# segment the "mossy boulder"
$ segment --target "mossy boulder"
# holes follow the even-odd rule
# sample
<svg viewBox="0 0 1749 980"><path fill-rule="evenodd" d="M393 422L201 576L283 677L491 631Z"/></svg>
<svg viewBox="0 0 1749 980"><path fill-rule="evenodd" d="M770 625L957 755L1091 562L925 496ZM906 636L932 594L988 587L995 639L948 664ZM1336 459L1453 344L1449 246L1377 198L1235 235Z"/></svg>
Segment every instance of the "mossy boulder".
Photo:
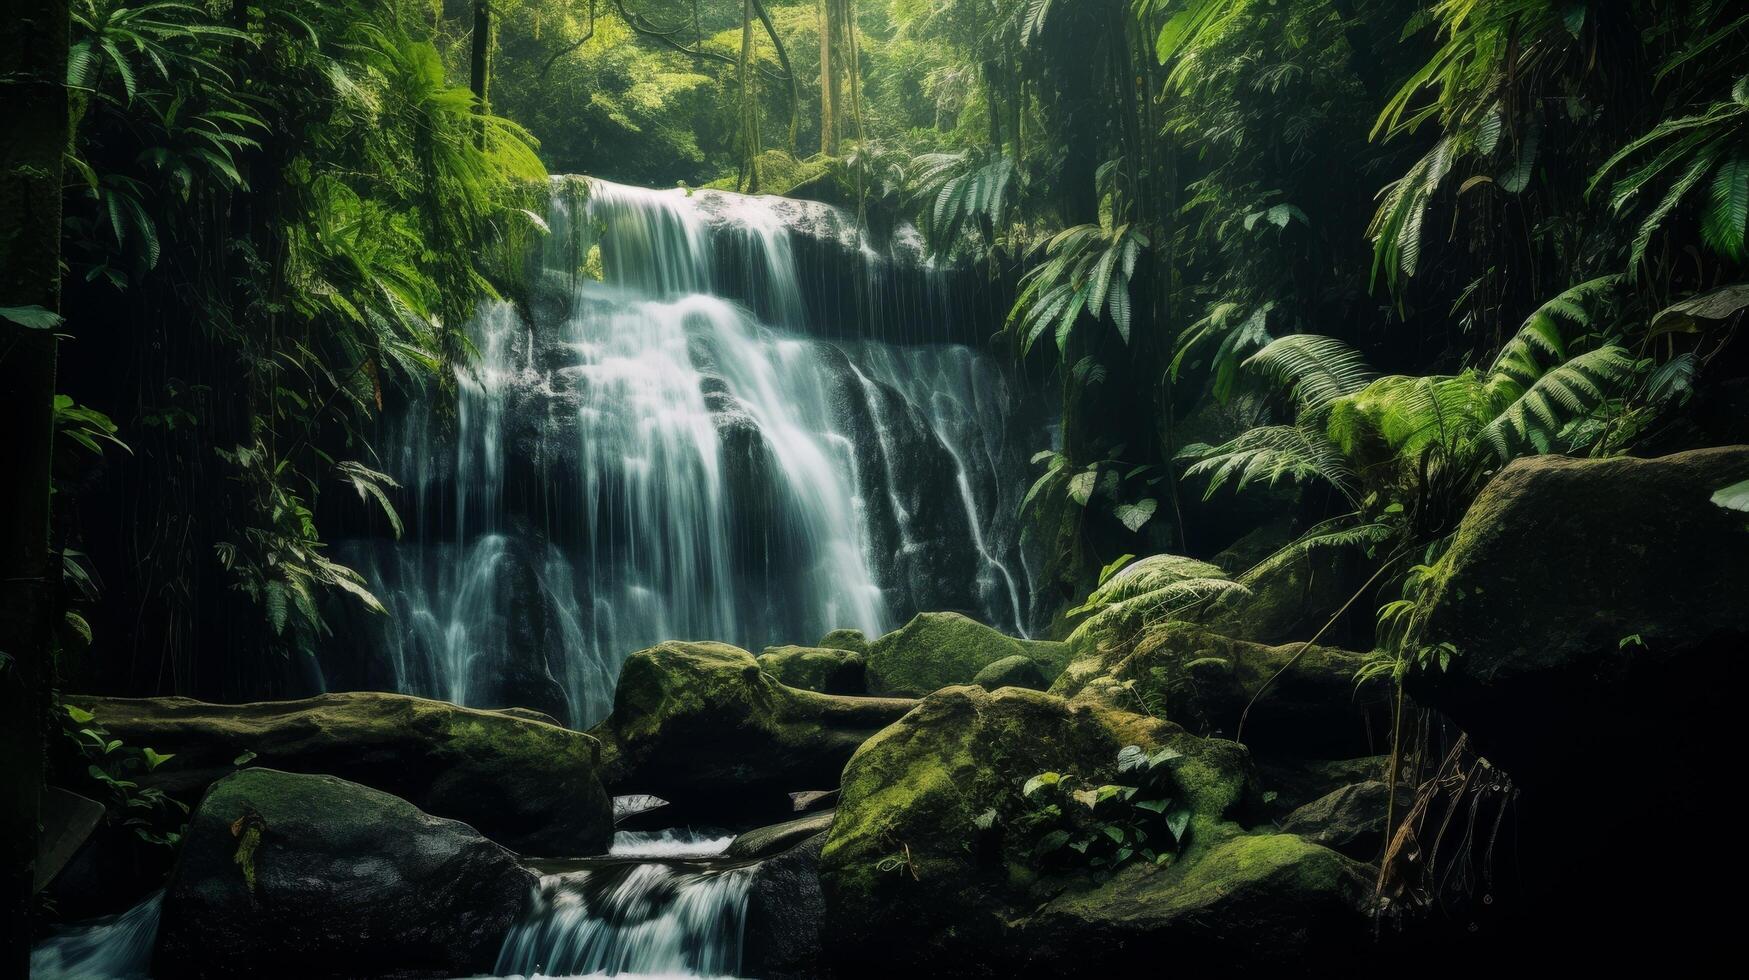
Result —
<svg viewBox="0 0 1749 980"><path fill-rule="evenodd" d="M815 645L819 648L842 650L866 655L869 648L869 642L863 632L857 629L837 629L829 632Z"/></svg>
<svg viewBox="0 0 1749 980"><path fill-rule="evenodd" d="M208 785L248 763L293 772L330 774L403 797L430 814L466 822L495 841L520 852L545 856L570 856L604 852L612 838L612 802L603 787L597 765L600 746L591 736L538 720L401 695L362 692L324 695L297 701L220 705L183 698L125 699L71 696L67 701L89 712L122 742L175 756L138 780L192 803Z"/></svg>
<svg viewBox="0 0 1749 980"><path fill-rule="evenodd" d="M867 693L866 660L863 654L841 649L789 646L767 647L758 658L761 668L781 683L791 687L828 694L858 695Z"/></svg>
<svg viewBox="0 0 1749 980"><path fill-rule="evenodd" d="M479 975L490 971L506 934L528 904L537 878L510 853L461 822L433 817L396 796L331 776L248 769L216 781L194 813L164 899L153 975L166 978L228 978L250 976L347 977L445 977Z"/></svg>
<svg viewBox="0 0 1749 980"><path fill-rule="evenodd" d="M1368 659L1363 655L1328 647L1291 643L1273 646L1236 639L1185 623L1171 623L1131 643L1103 646L1073 663L1050 688L1055 694L1103 701L1113 706L1156 714L1199 735L1230 738L1236 736L1241 715L1250 705L1243 734L1246 745L1259 755L1334 758L1366 755L1387 734L1389 693L1383 680L1357 685L1355 676Z"/></svg>
<svg viewBox="0 0 1749 980"><path fill-rule="evenodd" d="M1055 678L1070 660L1067 643L1025 640L1011 637L962 615L949 612L919 613L902 628L884 635L870 645L868 657L869 688L876 694L918 697L950 685L971 683L981 670L998 661L1021 655L1035 663L1047 681Z"/></svg>
<svg viewBox="0 0 1749 980"><path fill-rule="evenodd" d="M592 732L603 742L603 778L615 794L651 794L670 801L676 812L699 813L721 820L745 817L755 819L793 812L789 792L836 785L845 762L863 741L907 712L914 703L909 700L828 695L785 686L761 669L757 660L747 651L721 643L668 642L632 655L622 669L612 714Z"/></svg>
<svg viewBox="0 0 1749 980"><path fill-rule="evenodd" d="M1711 849L1707 860L1599 859L1664 828L1707 826L1719 818L1720 776L1735 771L1749 643L1749 516L1714 504L1716 491L1749 477L1749 446L1684 452L1656 459L1587 460L1547 457L1517 461L1497 475L1470 508L1424 593L1414 650L1426 652L1406 678L1410 695L1452 718L1486 759L1509 774L1519 800L1510 832L1527 907L1535 910L1537 926L1596 934L1659 936L1660 948L1702 948L1734 925L1728 903L1622 902L1622 895L1694 895L1740 876L1746 864L1731 848Z"/></svg>
<svg viewBox="0 0 1749 980"><path fill-rule="evenodd" d="M857 975L1065 975L1144 965L1136 951L1196 947L1225 968L1267 958L1289 959L1322 929L1328 938L1350 938L1363 930L1355 905L1365 882L1346 858L1291 838L1250 838L1237 821L1257 806L1252 766L1245 750L1233 742L1199 738L1166 721L1022 689L963 686L940 690L863 746L845 769L843 795L822 856L821 873L827 908L823 939L828 953ZM1020 791L1025 780L1044 771L1072 772L1094 782L1124 783L1115 765L1119 751L1127 745L1178 751L1172 774L1175 797L1191 811L1184 848L1163 866L1132 861L1106 880L1078 870L1047 869L1034 860L1035 813ZM1261 948L1246 934L1249 927L1284 942L1280 949Z"/></svg>
<svg viewBox="0 0 1749 980"><path fill-rule="evenodd" d="M975 675L972 682L986 690L993 690L1003 687L1016 687L1043 691L1051 685L1034 659L1023 655L1014 655L989 664Z"/></svg>
<svg viewBox="0 0 1749 980"><path fill-rule="evenodd" d="M1222 835L1190 860L1166 869L1130 865L1101 885L1072 888L1048 903L1028 919L1014 973L1024 976L1092 975L1097 971L1136 973L1164 964L1205 965L1223 976L1278 976L1318 972L1359 972L1372 952L1372 924L1365 911L1371 894L1371 879L1362 864L1291 834Z"/></svg>
<svg viewBox="0 0 1749 980"><path fill-rule="evenodd" d="M1713 504L1714 492L1749 475L1749 446L1693 451L1651 460L1624 458L1598 461L1551 457L1521 460L1501 471L1472 505L1422 599L1423 619L1414 642L1430 652L1408 676L1409 690L1420 700L1445 712L1474 738L1479 749L1523 785L1619 766L1619 752L1639 744L1651 748L1661 772L1687 757L1703 772L1702 758L1672 750L1673 733L1696 733L1713 718L1734 718L1741 688L1730 681L1749 652L1749 516ZM1597 734L1606 731L1620 748L1607 760L1597 753Z"/></svg>

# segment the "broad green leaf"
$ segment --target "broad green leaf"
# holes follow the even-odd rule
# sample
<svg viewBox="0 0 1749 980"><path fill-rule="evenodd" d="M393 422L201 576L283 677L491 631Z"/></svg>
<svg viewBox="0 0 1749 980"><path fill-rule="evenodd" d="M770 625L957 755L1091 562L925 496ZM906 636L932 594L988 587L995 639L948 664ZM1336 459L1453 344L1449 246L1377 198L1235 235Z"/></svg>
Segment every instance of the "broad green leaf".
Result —
<svg viewBox="0 0 1749 980"><path fill-rule="evenodd" d="M42 330L52 330L61 326L64 321L60 315L39 305L0 307L0 316L27 329Z"/></svg>

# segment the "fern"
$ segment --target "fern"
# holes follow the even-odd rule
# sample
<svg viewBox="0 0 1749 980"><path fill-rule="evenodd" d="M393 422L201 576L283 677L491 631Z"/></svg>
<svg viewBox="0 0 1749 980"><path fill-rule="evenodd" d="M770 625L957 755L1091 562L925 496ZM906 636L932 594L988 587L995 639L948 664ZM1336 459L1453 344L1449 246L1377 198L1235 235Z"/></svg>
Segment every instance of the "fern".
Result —
<svg viewBox="0 0 1749 980"><path fill-rule="evenodd" d="M1070 634L1069 642L1076 642L1085 637L1105 635L1137 626L1164 621L1195 606L1226 595L1242 595L1248 592L1217 566L1183 556L1158 554L1136 561L1119 571L1091 593L1085 602L1067 613L1071 616L1092 613Z"/></svg>
<svg viewBox="0 0 1749 980"><path fill-rule="evenodd" d="M1278 338L1247 359L1245 366L1256 369L1289 389L1303 415L1319 413L1337 399L1355 392L1367 384L1372 375L1360 354L1342 341L1307 333Z"/></svg>
<svg viewBox="0 0 1749 980"><path fill-rule="evenodd" d="M1186 477L1208 477L1207 500L1230 482L1238 492L1259 481L1273 486L1284 479L1295 482L1322 480L1352 499L1356 491L1355 476L1345 457L1320 430L1298 425L1273 425L1252 428L1222 446L1191 445L1181 451L1180 458L1196 461L1186 471Z"/></svg>
<svg viewBox="0 0 1749 980"><path fill-rule="evenodd" d="M1493 449L1501 462L1509 461L1528 447L1539 453L1550 452L1562 429L1572 422L1590 414L1608 400L1608 389L1630 376L1635 363L1627 350L1610 345L1577 356L1547 371L1518 396L1500 407L1494 418L1480 433L1480 439Z"/></svg>

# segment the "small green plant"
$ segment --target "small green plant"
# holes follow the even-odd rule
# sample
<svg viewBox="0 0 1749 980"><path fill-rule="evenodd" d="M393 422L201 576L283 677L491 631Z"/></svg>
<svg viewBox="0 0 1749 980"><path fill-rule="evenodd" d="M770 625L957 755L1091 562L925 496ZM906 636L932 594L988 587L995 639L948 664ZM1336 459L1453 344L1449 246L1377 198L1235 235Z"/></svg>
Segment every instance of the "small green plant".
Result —
<svg viewBox="0 0 1749 980"><path fill-rule="evenodd" d="M93 714L74 705L62 704L62 732L86 767L85 774L93 784L92 793L106 805L110 820L130 829L144 842L173 847L180 841L183 819L188 813L188 806L170 797L157 787L142 787L131 776L151 771L174 758L174 754L160 753L148 747L135 748L125 745L98 722Z"/></svg>
<svg viewBox="0 0 1749 980"><path fill-rule="evenodd" d="M1125 746L1117 756L1117 772L1134 784L1097 783L1071 773L1045 772L1026 780L1021 793L1031 808L1025 818L1039 833L1033 851L1035 861L1045 868L1066 869L1082 866L1106 873L1136 859L1164 865L1179 851L1187 835L1191 812L1176 790L1172 763L1182 755L1169 747L1148 754L1139 745Z"/></svg>

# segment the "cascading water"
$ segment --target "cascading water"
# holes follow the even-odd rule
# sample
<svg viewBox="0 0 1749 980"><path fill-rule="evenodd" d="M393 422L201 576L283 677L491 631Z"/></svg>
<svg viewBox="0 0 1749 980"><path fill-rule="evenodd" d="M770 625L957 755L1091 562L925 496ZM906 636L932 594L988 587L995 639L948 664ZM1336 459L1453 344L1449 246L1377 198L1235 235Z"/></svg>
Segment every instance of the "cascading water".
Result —
<svg viewBox="0 0 1749 980"><path fill-rule="evenodd" d="M544 876L531 909L506 939L495 970L501 976L587 976L602 975L732 977L740 975L742 941L752 869L744 867L721 868L677 862L719 856L732 838L666 833L616 839L613 855L627 860L604 862L592 869Z"/></svg>
<svg viewBox="0 0 1749 980"><path fill-rule="evenodd" d="M489 301L471 325L479 363L464 375L453 419L416 405L386 440L385 463L415 497L406 541L352 543L344 556L366 571L393 615L378 625L380 661L357 686L386 687L481 706L525 705L586 726L608 713L619 665L630 652L666 639L722 639L745 646L812 641L832 629L851 626L876 635L922 609L963 609L1011 632L1026 633L1036 606L1013 512L1026 478L1024 453L1044 438L1022 428L1020 406L995 358L949 341L949 293L920 261L875 253L845 214L821 205L710 192L654 191L570 178L556 183L546 240L532 266L528 308Z"/></svg>
<svg viewBox="0 0 1749 980"><path fill-rule="evenodd" d="M148 975L158 928L163 894L158 891L122 915L62 928L34 948L31 958L30 976L36 980L144 980Z"/></svg>

